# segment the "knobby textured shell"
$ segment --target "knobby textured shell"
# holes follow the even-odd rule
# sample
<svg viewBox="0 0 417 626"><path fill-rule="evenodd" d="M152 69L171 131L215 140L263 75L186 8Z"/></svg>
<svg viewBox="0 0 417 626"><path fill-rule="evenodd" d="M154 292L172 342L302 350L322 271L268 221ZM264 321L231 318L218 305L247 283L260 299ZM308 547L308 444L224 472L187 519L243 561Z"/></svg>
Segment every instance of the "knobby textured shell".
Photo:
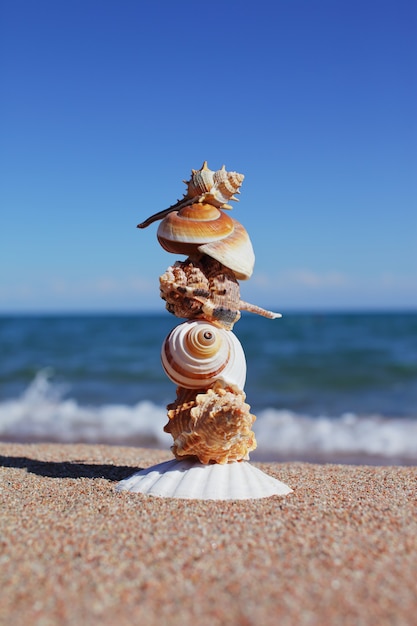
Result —
<svg viewBox="0 0 417 626"><path fill-rule="evenodd" d="M274 320L282 315L240 300L240 288L234 272L209 256L204 255L197 261L190 258L183 262L178 261L174 265L169 267L160 278L160 295L166 302L167 310L178 317L193 319L202 318L227 330L232 330L233 326L240 318L240 311L245 310Z"/></svg>
<svg viewBox="0 0 417 626"><path fill-rule="evenodd" d="M227 204L220 204L223 202L225 203L231 200L238 201L238 199L234 197L234 193L239 194L239 190L245 176L236 172L227 172L224 165L223 165L221 169L214 172L213 176L214 182L214 186L211 190L211 195L219 204L219 206L225 208Z"/></svg>
<svg viewBox="0 0 417 626"><path fill-rule="evenodd" d="M211 190L214 185L214 172L208 168L207 162L206 160L200 170L196 170L192 169L190 181L184 181L187 186L187 192L184 196L184 198L195 199Z"/></svg>
<svg viewBox="0 0 417 626"><path fill-rule="evenodd" d="M167 310L178 317L193 319L202 318L227 330L232 330L234 323L240 319L240 288L233 272L209 256L203 255L199 262L188 259L183 262L178 261L174 265L169 267L160 278L160 295L166 302Z"/></svg>
<svg viewBox="0 0 417 626"><path fill-rule="evenodd" d="M217 381L212 388L202 392L177 387L177 401L167 406L169 421L163 429L171 434L174 440L172 450L176 458L195 457L203 464L214 462L220 464L249 459L249 451L256 449L256 441L254 433L251 429L256 418L250 411L250 407L245 401L245 395L243 391L234 385L225 384L224 381Z"/></svg>
<svg viewBox="0 0 417 626"><path fill-rule="evenodd" d="M230 201L237 201L238 199L234 197L235 193L240 194L239 190L245 176L236 172L227 172L224 165L220 170L215 171L209 170L206 160L200 170L192 170L190 181L185 181L187 185L187 191L182 202L189 200L209 203L215 206L223 208L232 208L226 204Z"/></svg>
<svg viewBox="0 0 417 626"><path fill-rule="evenodd" d="M135 473L131 476L119 482L116 488L119 492L125 491L160 497L207 500L234 500L257 499L274 496L283 496L293 492L287 485L263 472L246 461L224 464L214 464L206 465L188 460L178 460L174 459L153 466Z"/></svg>
<svg viewBox="0 0 417 626"><path fill-rule="evenodd" d="M179 325L170 332L163 344L161 354L162 365L168 377L176 384L189 389L203 389L212 385L216 380L221 379L242 389L244 388L246 376L246 361L242 346L237 338L232 332L219 328L208 322L200 320L191 320Z"/></svg>

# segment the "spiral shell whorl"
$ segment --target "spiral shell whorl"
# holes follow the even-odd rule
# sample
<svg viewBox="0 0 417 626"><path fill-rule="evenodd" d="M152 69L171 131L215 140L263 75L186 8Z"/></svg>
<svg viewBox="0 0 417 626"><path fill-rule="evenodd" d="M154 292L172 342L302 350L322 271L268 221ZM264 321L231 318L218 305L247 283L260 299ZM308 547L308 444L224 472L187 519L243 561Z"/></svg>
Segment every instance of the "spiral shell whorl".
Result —
<svg viewBox="0 0 417 626"><path fill-rule="evenodd" d="M185 197L190 198L196 198L205 193L210 191L214 184L214 172L208 168L206 160L200 170L192 170L191 177L189 181L184 181L187 185L187 193Z"/></svg>
<svg viewBox="0 0 417 626"><path fill-rule="evenodd" d="M161 358L162 364L166 374L174 383L188 389L201 389L208 388L217 380L221 379L228 383L233 384L243 390L246 377L246 361L242 346L237 338L232 332L219 328L208 322L197 320L191 320L176 326L169 334L162 345Z"/></svg>
<svg viewBox="0 0 417 626"><path fill-rule="evenodd" d="M214 186L211 194L216 198L219 203L223 201L225 203L230 200L239 201L234 196L235 193L239 194L240 193L239 189L242 184L244 177L242 174L235 172L227 172L224 165L221 169L213 173Z"/></svg>
<svg viewBox="0 0 417 626"><path fill-rule="evenodd" d="M237 201L238 199L234 197L235 193L239 194L239 190L245 176L236 172L227 172L224 165L220 170L215 171L209 170L206 160L200 170L192 170L190 181L185 181L187 185L187 192L183 199L194 199L199 202L206 202L220 208L232 208L226 203L230 201Z"/></svg>
<svg viewBox="0 0 417 626"><path fill-rule="evenodd" d="M196 358L207 359L214 356L219 352L221 340L220 335L207 325L204 325L192 327L185 337L185 344L189 353L196 357Z"/></svg>
<svg viewBox="0 0 417 626"><path fill-rule="evenodd" d="M198 245L200 244L219 241L227 237L233 233L235 227L234 220L221 210L209 204L198 204L196 203L168 214L158 227L157 234L158 239L165 249L170 251L170 246L181 243L194 244Z"/></svg>
<svg viewBox="0 0 417 626"><path fill-rule="evenodd" d="M162 247L168 252L190 256L198 254L205 254L218 261L234 272L237 279L246 280L252 275L255 259L252 244L245 228L236 220L232 218L220 209L208 204L200 204L196 203L168 214L161 222L157 231L157 238Z"/></svg>

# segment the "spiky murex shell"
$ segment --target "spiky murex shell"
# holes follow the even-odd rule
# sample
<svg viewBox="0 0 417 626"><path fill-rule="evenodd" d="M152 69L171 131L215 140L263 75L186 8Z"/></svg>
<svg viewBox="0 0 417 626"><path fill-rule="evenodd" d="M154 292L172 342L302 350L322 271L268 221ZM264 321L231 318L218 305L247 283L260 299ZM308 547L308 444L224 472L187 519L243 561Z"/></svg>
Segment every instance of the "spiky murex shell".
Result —
<svg viewBox="0 0 417 626"><path fill-rule="evenodd" d="M244 179L244 175L234 171L228 172L223 164L221 170L213 171L208 168L206 160L200 170L192 170L190 181L185 181L187 185L187 192L184 197L184 200L190 200L208 203L220 208L229 208L228 201L235 201L239 200L233 196L238 193Z"/></svg>

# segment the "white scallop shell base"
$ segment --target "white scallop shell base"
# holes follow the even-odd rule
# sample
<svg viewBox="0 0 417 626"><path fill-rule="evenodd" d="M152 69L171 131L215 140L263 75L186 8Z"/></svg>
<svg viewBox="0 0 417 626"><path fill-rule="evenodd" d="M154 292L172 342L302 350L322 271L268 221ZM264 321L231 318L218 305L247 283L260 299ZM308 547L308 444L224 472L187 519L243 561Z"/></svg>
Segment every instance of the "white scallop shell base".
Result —
<svg viewBox="0 0 417 626"><path fill-rule="evenodd" d="M213 500L231 500L256 499L278 495L282 496L293 492L288 486L267 474L245 461L226 464L212 464L206 465L188 460L180 461L173 459L140 471L118 483L116 490L121 491L127 491L155 496L171 498Z"/></svg>

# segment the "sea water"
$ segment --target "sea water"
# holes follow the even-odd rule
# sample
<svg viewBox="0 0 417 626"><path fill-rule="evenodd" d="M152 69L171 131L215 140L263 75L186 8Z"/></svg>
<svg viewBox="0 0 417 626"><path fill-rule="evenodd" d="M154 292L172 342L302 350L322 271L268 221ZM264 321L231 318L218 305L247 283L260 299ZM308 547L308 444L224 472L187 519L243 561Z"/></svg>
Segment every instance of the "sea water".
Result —
<svg viewBox="0 0 417 626"><path fill-rule="evenodd" d="M252 411L257 417L254 428L259 447L251 459L274 460L292 459L417 464L417 313L308 314L288 313L281 319L273 321L245 313L233 329L244 347L248 369L245 391ZM165 336L180 320L164 312L153 315L84 315L0 316L0 440L28 442L37 441L82 442L153 446L169 449L173 439L162 430L166 421L166 404L175 400L175 386L164 374L160 361L160 349Z"/></svg>

